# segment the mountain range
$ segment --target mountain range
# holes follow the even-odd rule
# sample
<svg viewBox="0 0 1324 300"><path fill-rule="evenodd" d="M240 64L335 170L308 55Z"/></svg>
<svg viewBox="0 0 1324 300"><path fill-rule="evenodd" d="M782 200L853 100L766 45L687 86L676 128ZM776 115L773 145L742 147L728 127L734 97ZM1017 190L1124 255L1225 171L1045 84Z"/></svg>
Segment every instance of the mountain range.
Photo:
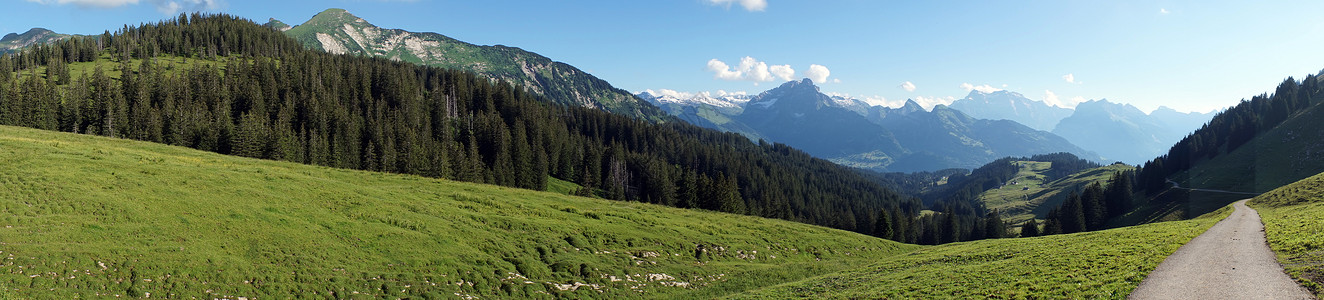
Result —
<svg viewBox="0 0 1324 300"><path fill-rule="evenodd" d="M309 49L321 50L335 54L350 54L385 58L422 65L471 71L493 80L506 82L533 93L544 96L557 103L598 108L615 113L644 119L661 120L666 113L629 93L575 67L519 48L500 45L486 46L474 45L436 33L426 32L420 33L397 29L380 28L342 9L327 9L302 24L293 26L272 18L265 26L276 29L297 40Z"/></svg>
<svg viewBox="0 0 1324 300"><path fill-rule="evenodd" d="M64 39L72 36L67 34L59 34L44 28L33 28L28 31L21 34L15 33L10 33L0 38L0 55L12 53L16 51L33 45L44 44Z"/></svg>
<svg viewBox="0 0 1324 300"><path fill-rule="evenodd" d="M799 148L809 153L849 166L882 171L920 171L953 168L974 168L1001 157L1067 152L1096 160L1101 159L1098 155L1076 146L1052 133L1031 128L1012 121L974 118L960 111L941 105L927 111L913 100L898 108L872 106L861 100L824 94L808 79L788 82L752 97L713 97L700 93L689 99L679 99L673 95L660 95L650 92L637 94L642 98L662 107L670 113L700 126L740 133L752 138L761 138Z"/></svg>
<svg viewBox="0 0 1324 300"><path fill-rule="evenodd" d="M973 90L967 97L954 101L950 106L972 116L980 118L1012 120L1040 130L1050 131L1081 147L1098 153L1110 161L1119 161L1134 165L1142 163L1160 155L1181 138L1199 128L1212 117L1212 113L1182 113L1167 107L1161 107L1148 114L1131 105L1112 102L1105 99L1084 102L1071 109L1053 106L1041 101L1031 100L1018 93L1004 90L992 91Z"/></svg>
<svg viewBox="0 0 1324 300"><path fill-rule="evenodd" d="M988 119L1001 119L1012 120L1037 130L1052 131L1059 122L1072 114L1072 110L1029 99L1019 93L1005 90L988 91L972 90L965 98L959 99L950 104L951 108L959 110L975 118Z"/></svg>

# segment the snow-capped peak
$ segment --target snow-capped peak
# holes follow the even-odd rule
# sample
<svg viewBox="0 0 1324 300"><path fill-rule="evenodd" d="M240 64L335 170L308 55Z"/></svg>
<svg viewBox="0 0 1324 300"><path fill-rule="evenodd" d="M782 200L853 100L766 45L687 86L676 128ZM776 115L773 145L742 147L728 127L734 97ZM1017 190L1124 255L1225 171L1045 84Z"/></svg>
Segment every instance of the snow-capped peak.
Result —
<svg viewBox="0 0 1324 300"><path fill-rule="evenodd" d="M719 107L741 107L750 100L751 96L744 92L728 92L723 90L719 90L715 92L701 92L695 93L683 92L667 89L662 89L656 90L648 89L636 95L647 101L658 103L673 103L685 105L692 104L701 104Z"/></svg>

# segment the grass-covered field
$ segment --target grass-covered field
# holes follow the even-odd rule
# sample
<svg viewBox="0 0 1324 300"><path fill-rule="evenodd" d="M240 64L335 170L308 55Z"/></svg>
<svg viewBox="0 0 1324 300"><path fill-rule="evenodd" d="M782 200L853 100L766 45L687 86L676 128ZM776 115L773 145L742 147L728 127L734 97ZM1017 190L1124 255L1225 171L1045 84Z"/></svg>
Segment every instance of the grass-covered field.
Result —
<svg viewBox="0 0 1324 300"><path fill-rule="evenodd" d="M533 298L558 296L572 298L710 298L861 266L918 248L847 232L778 220L579 197L433 179L240 158L164 145L0 126L0 287L19 298L108 298L118 296L193 298L288 298L294 295L337 298ZM557 183L558 192L573 187Z"/></svg>
<svg viewBox="0 0 1324 300"><path fill-rule="evenodd" d="M1007 185L981 193L980 198L988 209L997 209L1003 216L1004 220L1020 223L1033 218L1042 218L1053 208L1059 206L1067 197L1071 191L1083 190L1087 185L1096 182L1106 184L1115 172L1132 170L1133 167L1125 165L1111 165L1086 170L1061 178L1046 182L1046 174L1051 168L1051 162L1017 161L1020 171Z"/></svg>
<svg viewBox="0 0 1324 300"><path fill-rule="evenodd" d="M1318 296L1324 298L1324 174L1319 174L1286 186L1281 187L1255 198L1250 204L1259 211L1265 226L1265 231L1269 243L1288 273Z"/></svg>
<svg viewBox="0 0 1324 300"><path fill-rule="evenodd" d="M885 259L865 267L758 290L732 297L736 299L773 299L796 298L821 299L870 299L881 298L914 299L948 298L955 299L988 298L1013 299L1065 298L1084 299L1102 298L1123 299L1162 261L1181 246L1226 216L1231 210L1223 209L1200 218L1092 232L1031 238L987 240L941 245Z"/></svg>

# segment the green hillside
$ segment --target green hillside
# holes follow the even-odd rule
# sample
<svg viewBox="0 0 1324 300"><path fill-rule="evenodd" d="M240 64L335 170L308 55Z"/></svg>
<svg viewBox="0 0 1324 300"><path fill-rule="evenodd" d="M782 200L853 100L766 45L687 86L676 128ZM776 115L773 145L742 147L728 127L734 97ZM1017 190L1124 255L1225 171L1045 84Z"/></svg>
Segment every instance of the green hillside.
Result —
<svg viewBox="0 0 1324 300"><path fill-rule="evenodd" d="M1084 189L1088 185L1095 182L1106 183L1115 172L1133 171L1134 167L1122 164L1117 164L1084 170L1061 178L1045 182L1052 167L1052 162L1022 161L1015 161L1020 170L1012 179L1002 186L980 193L980 199L988 209L997 209L1009 222L1020 223L1032 218L1043 218L1051 208L1060 205L1070 192Z"/></svg>
<svg viewBox="0 0 1324 300"><path fill-rule="evenodd" d="M166 145L12 127L0 127L0 242L0 285L9 286L18 297L89 298L127 296L227 298L265 296L317 295L338 298L393 298L425 295L450 297L513 298L548 296L576 298L706 298L837 271L914 249L910 246L843 231L778 220L626 202L582 198L478 184L234 157Z"/></svg>
<svg viewBox="0 0 1324 300"><path fill-rule="evenodd" d="M1206 230L1231 212L1227 209L1196 219L1082 233L1031 238L989 240L948 244L926 248L907 254L883 259L864 267L754 291L730 297L736 299L781 299L794 298L817 299L926 299L941 298L960 299L983 298L1008 299L1069 298L1124 298L1164 259L1188 241Z"/></svg>
<svg viewBox="0 0 1324 300"><path fill-rule="evenodd" d="M1274 190L1257 197L1249 203L1259 212L1265 225L1266 236L1271 247L1278 255L1279 260L1289 274L1319 297L1324 297L1324 239L1324 201L1324 172Z"/></svg>

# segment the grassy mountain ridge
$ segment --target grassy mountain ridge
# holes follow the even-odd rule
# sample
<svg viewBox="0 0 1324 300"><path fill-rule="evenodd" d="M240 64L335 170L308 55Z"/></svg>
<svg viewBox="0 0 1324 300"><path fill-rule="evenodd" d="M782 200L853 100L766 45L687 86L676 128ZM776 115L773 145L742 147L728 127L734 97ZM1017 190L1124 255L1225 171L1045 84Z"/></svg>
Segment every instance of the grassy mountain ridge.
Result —
<svg viewBox="0 0 1324 300"><path fill-rule="evenodd" d="M575 67L519 48L503 46L481 46L467 43L436 33L418 33L397 29L379 28L342 9L329 9L316 15L306 22L284 32L310 49L322 50L335 54L350 54L377 57L423 65L471 71L492 79L508 82L558 103L597 108L619 114L657 121L665 120L666 113L626 91L613 87L608 83Z"/></svg>
<svg viewBox="0 0 1324 300"><path fill-rule="evenodd" d="M913 249L915 247L837 230L784 221L634 203L593 199L412 176L339 169L228 156L172 146L0 125L0 211L4 212L0 249L8 259L0 264L0 285L10 286L18 297L98 298L124 296L232 298L236 297L314 295L338 298L365 298L435 296L611 298L706 298L839 270Z"/></svg>

